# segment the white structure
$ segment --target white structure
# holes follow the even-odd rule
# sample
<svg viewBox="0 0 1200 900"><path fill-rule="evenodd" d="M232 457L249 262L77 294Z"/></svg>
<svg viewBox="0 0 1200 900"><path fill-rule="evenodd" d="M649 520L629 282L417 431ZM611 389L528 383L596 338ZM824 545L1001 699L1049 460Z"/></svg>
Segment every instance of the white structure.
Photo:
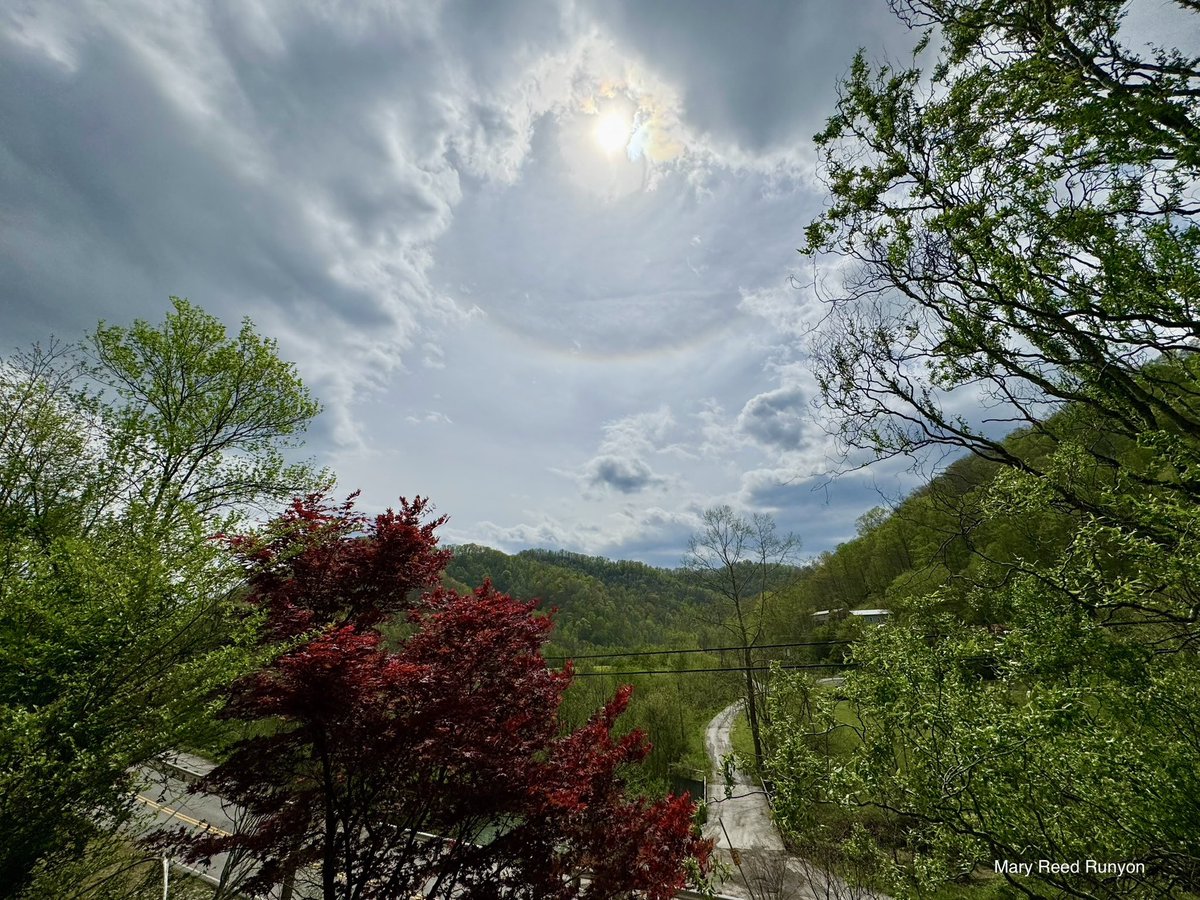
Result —
<svg viewBox="0 0 1200 900"><path fill-rule="evenodd" d="M869 624L883 624L891 614L889 609L858 609L846 611L849 616L860 618ZM811 614L818 624L823 624L829 621L830 617L836 613L843 612L843 610L821 610Z"/></svg>

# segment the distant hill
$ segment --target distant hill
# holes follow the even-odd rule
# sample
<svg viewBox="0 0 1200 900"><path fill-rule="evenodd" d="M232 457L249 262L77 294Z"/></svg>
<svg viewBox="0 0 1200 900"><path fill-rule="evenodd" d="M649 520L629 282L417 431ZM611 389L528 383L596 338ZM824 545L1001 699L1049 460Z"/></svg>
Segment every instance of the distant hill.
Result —
<svg viewBox="0 0 1200 900"><path fill-rule="evenodd" d="M695 646L703 629L691 611L710 602L707 593L691 584L681 571L660 569L635 561L616 561L563 551L527 550L511 555L483 546L467 544L453 547L454 559L446 570L447 584L460 590L472 589L489 577L498 589L524 599L540 599L543 610L557 609L555 643L575 651L596 647L629 649L647 646Z"/></svg>

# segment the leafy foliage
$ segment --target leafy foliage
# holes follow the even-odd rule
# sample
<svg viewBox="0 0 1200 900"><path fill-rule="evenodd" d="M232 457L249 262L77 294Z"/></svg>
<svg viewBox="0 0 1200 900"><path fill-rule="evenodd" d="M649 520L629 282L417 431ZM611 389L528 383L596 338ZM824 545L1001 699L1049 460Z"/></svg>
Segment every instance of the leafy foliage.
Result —
<svg viewBox="0 0 1200 900"><path fill-rule="evenodd" d="M829 806L858 817L877 853L876 877L901 896L919 896L996 861L1125 861L1145 866L1123 876L1097 869L1004 876L1016 891L1033 896L1147 897L1200 889L1200 852L1192 776L1200 765L1194 668L1200 408L1197 223L1191 190L1198 173L1200 61L1174 49L1133 54L1121 40L1122 3L914 0L893 5L942 48L927 78L918 68L874 70L858 56L827 129L817 138L833 203L809 228L807 251L838 253L852 262L850 281L812 347L825 403L839 418L846 445L890 456L936 445L975 453L826 559L808 579L833 584L851 601L883 598L899 615L856 645L840 703L798 680L778 695L775 769L781 818L801 841L819 840L830 826ZM978 398L989 412L986 428L950 411L954 396ZM998 422L1021 427L1006 439L997 435Z"/></svg>
<svg viewBox="0 0 1200 900"><path fill-rule="evenodd" d="M233 836L174 836L195 859L228 849L248 851L261 865L246 889L264 891L317 865L325 898L402 896L424 889L429 896L603 898L640 890L664 899L684 884L688 857L705 866L710 846L693 835L689 799L628 800L619 772L650 752L640 732L614 739L612 729L629 698L624 688L580 729L561 734L556 712L572 675L548 669L540 652L552 622L488 583L468 594L434 586L449 559L433 533L442 520L421 522L428 505L420 498L368 521L313 494L273 522L263 537L236 537L230 543L246 567L249 603L266 613L266 638L282 651L273 664L238 681L229 692L224 717L274 723L271 732L247 739L201 785L249 809L254 826ZM404 613L410 633L386 639L381 629Z"/></svg>
<svg viewBox="0 0 1200 900"><path fill-rule="evenodd" d="M220 322L178 299L162 326L103 327L79 348L55 344L12 356L0 364L0 834L0 896L15 896L39 870L51 872L81 855L97 835L116 827L129 816L129 769L184 741L201 726L210 692L252 663L252 624L229 615L233 575L209 535L243 508L312 482L316 476L306 466L282 466L278 451L318 410L289 366L246 323L236 341L227 340ZM97 383L120 386L115 398L99 392Z"/></svg>
<svg viewBox="0 0 1200 900"><path fill-rule="evenodd" d="M713 595L691 583L677 571L665 570L630 561L615 561L562 551L528 550L512 555L474 544L455 548L455 556L445 571L452 582L465 586L489 579L501 590L523 598L539 598L543 610L557 609L555 644L577 652L590 648L634 649L651 646L684 646L696 643L694 610L713 603Z"/></svg>
<svg viewBox="0 0 1200 900"><path fill-rule="evenodd" d="M1105 0L1067 3L914 0L894 5L920 27L939 30L943 51L927 84L919 68L873 70L860 53L843 88L837 111L817 141L833 203L809 228L806 251L838 253L853 263L846 296L832 300L831 316L812 349L825 404L839 417L846 442L891 454L934 444L967 449L1006 465L1042 473L990 434L943 407L945 392L970 391L993 410L992 419L1026 426L1056 444L1079 439L1093 465L1110 471L1118 465L1112 447L1155 444L1184 452L1179 440L1200 426L1195 384L1200 231L1187 189L1200 164L1197 94L1200 66L1177 50L1159 49L1140 59L1120 43L1121 4ZM1197 499L1192 462L1176 468L1126 457L1119 465L1128 481ZM1098 500L1082 482L1053 482L1061 497L1078 508L1094 511ZM1070 404L1071 416L1054 420L1047 414Z"/></svg>
<svg viewBox="0 0 1200 900"><path fill-rule="evenodd" d="M170 523L176 510L187 508L204 517L245 506L262 508L292 498L297 487L311 483L313 475L305 465L286 465L282 453L320 409L296 374L294 365L280 361L274 341L260 337L246 318L235 340L227 337L223 324L181 298L171 298L173 311L158 328L140 320L128 327L101 324L85 344L91 361L87 373L100 384L114 391L120 402L108 407L106 450L110 470L119 473L118 489L127 504L144 507L149 516Z"/></svg>
<svg viewBox="0 0 1200 900"><path fill-rule="evenodd" d="M497 588L520 598L540 600L540 612L554 610L555 627L545 653L568 659L578 654L726 646L731 638L721 619L718 596L688 576L684 569L667 570L628 560L611 560L558 550L530 549L511 555L480 545L457 546L444 582L458 590L468 590L467 585L491 579ZM605 673L652 669L677 670L730 667L738 662L730 654L697 654L614 657L576 660L576 667L587 676L576 678L564 696L561 718L571 727L582 727L595 709L624 682L636 687L616 730L642 729L649 737L653 748L642 764L628 774L632 790L654 797L669 789L694 791L710 767L702 738L708 721L742 692L736 673L720 672L662 676L618 676Z"/></svg>

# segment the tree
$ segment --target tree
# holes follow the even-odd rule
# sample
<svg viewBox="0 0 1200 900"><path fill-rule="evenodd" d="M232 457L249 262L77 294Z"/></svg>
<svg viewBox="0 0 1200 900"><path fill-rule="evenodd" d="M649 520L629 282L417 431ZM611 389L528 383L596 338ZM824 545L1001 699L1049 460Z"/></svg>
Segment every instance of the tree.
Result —
<svg viewBox="0 0 1200 900"><path fill-rule="evenodd" d="M913 594L902 619L859 644L843 691L858 710L860 746L821 783L843 798L890 813L914 861L902 878L952 877L990 859L1087 857L1146 861L1147 873L1117 880L1103 873L1057 874L1019 889L1086 897L1156 896L1197 886L1196 805L1186 783L1199 763L1192 650L1196 640L1196 518L1200 503L1200 229L1192 190L1200 163L1200 58L1169 47L1134 53L1121 33L1125 4L1111 0L896 0L892 7L941 48L932 68L873 69L860 53L841 91L836 113L816 140L833 202L808 228L805 252L840 256L850 274L811 345L822 396L847 446L892 456L934 447L969 451L997 465L971 502L972 523L952 526L956 557L946 565L972 577ZM977 538L1001 528L1016 519L1043 541ZM793 771L811 776L813 766L798 743L791 748ZM969 404L989 417L981 423L955 411Z"/></svg>
<svg viewBox="0 0 1200 900"><path fill-rule="evenodd" d="M763 710L754 663L753 649L763 636L769 598L795 579L798 571L793 564L800 545L795 535L778 536L772 517L757 513L748 519L735 513L730 506L711 507L703 513L701 530L690 538L683 565L694 580L717 596L720 602L711 608L716 623L732 634L738 643L745 683L745 703L754 745L755 761L759 772L763 771L764 754L759 720Z"/></svg>
<svg viewBox="0 0 1200 900"><path fill-rule="evenodd" d="M290 364L279 359L276 342L260 337L247 317L233 340L219 321L183 299L171 297L173 310L159 328L140 320L128 327L101 324L85 343L89 376L115 393L120 403L108 406L106 451L121 476L118 497L143 509L149 518L170 526L180 511L187 508L205 519L232 510L273 508L314 483L314 474L306 464L287 464L282 455L320 410Z"/></svg>
<svg viewBox="0 0 1200 900"><path fill-rule="evenodd" d="M95 398L79 385L83 372L70 347L54 340L46 347L36 346L0 362L0 527L5 535L26 534L46 545L55 534L76 532L95 502L100 463L98 449L89 439L88 423L95 420L98 408Z"/></svg>
<svg viewBox="0 0 1200 900"><path fill-rule="evenodd" d="M161 326L102 327L82 346L55 344L11 356L0 365L0 834L0 897L15 896L37 875L83 854L90 839L121 824L130 814L129 769L180 743L204 724L206 697L249 665L251 625L230 616L235 574L210 536L244 509L319 479L307 466L283 466L278 455L318 410L294 372L246 322L236 340L228 340L219 322L181 299ZM117 394L103 393L98 384L117 386Z"/></svg>
<svg viewBox="0 0 1200 900"><path fill-rule="evenodd" d="M1195 435L1200 432L1200 311L1200 228L1188 189L1200 167L1200 60L1166 47L1135 55L1121 40L1124 4L1113 0L895 0L892 7L929 38L937 31L941 55L926 77L919 67L872 70L861 52L841 90L836 113L816 140L832 203L808 228L805 253L838 255L849 264L845 295L835 296L811 348L824 403L835 416L846 444L890 455L934 445L961 449L1039 476L1052 474L995 437L998 423L1021 426L1057 445L1084 453L1070 478L1052 478L1061 501L1085 512L1121 515L1095 495L1113 477L1195 501L1200 498ZM985 424L973 423L944 402L956 390L989 411ZM1127 447L1143 448L1141 459L1121 452Z"/></svg>
<svg viewBox="0 0 1200 900"><path fill-rule="evenodd" d="M605 898L637 890L665 899L683 886L688 858L705 868L711 847L694 834L690 799L632 800L625 796L618 770L643 758L649 749L640 732L615 740L611 732L630 695L625 688L580 730L561 734L556 711L572 675L548 669L541 654L552 620L532 615L536 603L518 601L486 584L467 595L434 586L450 557L433 534L444 519L423 521L429 505L420 498L370 520L312 494L274 521L263 536L237 536L230 543L246 569L247 602L265 614L265 640L280 652L271 664L241 679L230 689L222 716L271 725L243 742L199 785L249 810L254 826L229 837L177 833L170 839L196 859L234 848L256 857L260 869L245 889L261 891L316 868L325 900L404 896Z"/></svg>

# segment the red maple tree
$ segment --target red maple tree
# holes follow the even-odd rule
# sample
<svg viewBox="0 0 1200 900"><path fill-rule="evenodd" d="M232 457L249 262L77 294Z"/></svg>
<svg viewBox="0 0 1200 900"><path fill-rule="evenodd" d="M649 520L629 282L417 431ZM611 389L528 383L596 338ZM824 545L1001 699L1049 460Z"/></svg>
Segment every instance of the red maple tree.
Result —
<svg viewBox="0 0 1200 900"><path fill-rule="evenodd" d="M466 596L436 586L451 554L438 548L434 531L445 518L424 521L428 501L418 498L371 520L354 512L352 499L337 506L318 494L296 502L261 535L232 538L229 545L245 564L249 601L265 613L264 640L286 647L270 665L231 686L223 716L272 725L266 733L241 741L198 787L240 805L253 826L234 835L173 833L167 840L193 860L236 849L258 861L257 872L242 889L255 893L315 871L325 900L411 897L608 899L635 891L665 899L684 886L689 857L706 872L712 845L698 837L692 824L693 803L685 796L652 801L626 797L619 769L646 756L650 747L640 732L616 739L611 732L631 693L625 687L579 731L562 734L556 713L572 674L549 669L540 652L552 620L534 615L535 603L516 600L486 584Z"/></svg>

